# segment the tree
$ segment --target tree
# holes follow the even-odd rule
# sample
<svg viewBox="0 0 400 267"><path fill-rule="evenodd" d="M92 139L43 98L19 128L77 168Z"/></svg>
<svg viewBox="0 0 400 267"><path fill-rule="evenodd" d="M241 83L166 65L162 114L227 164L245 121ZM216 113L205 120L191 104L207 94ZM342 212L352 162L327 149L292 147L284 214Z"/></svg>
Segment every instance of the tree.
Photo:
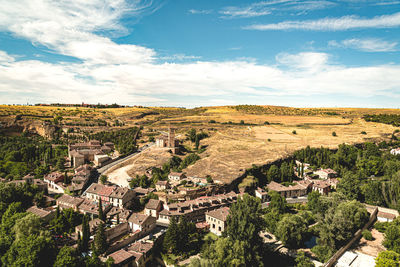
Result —
<svg viewBox="0 0 400 267"><path fill-rule="evenodd" d="M2 258L2 262L3 266L51 266L54 259L55 253L55 248L54 243L50 237L41 235L30 235L24 238L14 241L12 245L5 255Z"/></svg>
<svg viewBox="0 0 400 267"><path fill-rule="evenodd" d="M191 142L195 142L196 134L196 130L192 128L193 129L190 129L188 133L188 137Z"/></svg>
<svg viewBox="0 0 400 267"><path fill-rule="evenodd" d="M40 219L37 215L30 213L28 214L22 218L17 220L14 225L13 230L14 231L16 236L16 240L23 239L30 235L35 235L39 234L41 227L41 223Z"/></svg>
<svg viewBox="0 0 400 267"><path fill-rule="evenodd" d="M286 200L285 198L275 191L271 191L267 193L270 195L271 199L270 203L268 208L272 211L275 211L279 213L279 214L283 214L285 212L286 208Z"/></svg>
<svg viewBox="0 0 400 267"><path fill-rule="evenodd" d="M382 244L389 250L391 250L397 253L400 253L400 226L395 223L393 223L386 229L385 234L385 238Z"/></svg>
<svg viewBox="0 0 400 267"><path fill-rule="evenodd" d="M195 138L195 147L197 151L199 149L200 139L198 133Z"/></svg>
<svg viewBox="0 0 400 267"><path fill-rule="evenodd" d="M241 255L244 259L245 266L255 266L261 264L261 256L262 240L258 233L265 228L265 223L262 217L262 211L259 199L245 194L243 197L238 199L238 201L231 206L229 214L227 218L227 227L223 234L223 235L232 241L233 247L240 246Z"/></svg>
<svg viewBox="0 0 400 267"><path fill-rule="evenodd" d="M320 193L316 191L311 191L307 196L308 201L307 204L308 209L312 211L317 211L319 209L320 199Z"/></svg>
<svg viewBox="0 0 400 267"><path fill-rule="evenodd" d="M79 266L79 263L78 256L73 248L66 246L65 246L61 248L58 254L55 262L53 266L56 267L62 267L66 266L71 267Z"/></svg>
<svg viewBox="0 0 400 267"><path fill-rule="evenodd" d="M390 250L388 251L382 251L379 253L377 258L375 259L376 267L399 267L400 265L400 254Z"/></svg>
<svg viewBox="0 0 400 267"><path fill-rule="evenodd" d="M101 198L99 199L98 214L99 217L104 223L106 219L105 216L105 215L103 211L102 202Z"/></svg>
<svg viewBox="0 0 400 267"><path fill-rule="evenodd" d="M85 252L89 249L90 231L88 217L85 215L84 214L82 221L82 235L80 245L80 249L79 247L80 252Z"/></svg>
<svg viewBox="0 0 400 267"><path fill-rule="evenodd" d="M361 194L360 181L357 175L355 175L350 172L346 172L343 176L343 177L337 187L338 192L340 192L344 194L349 200L353 200L354 199L356 200L360 198Z"/></svg>
<svg viewBox="0 0 400 267"><path fill-rule="evenodd" d="M332 136L336 137L337 136L336 132L332 132Z"/></svg>
<svg viewBox="0 0 400 267"><path fill-rule="evenodd" d="M276 165L272 165L269 169L267 174L267 178L269 182L274 181L275 181L279 180L280 174L278 167Z"/></svg>
<svg viewBox="0 0 400 267"><path fill-rule="evenodd" d="M276 236L281 240L284 245L290 248L294 248L298 247L303 243L303 239L307 232L307 225L304 219L300 216L295 214L296 215L285 215L278 225L276 231Z"/></svg>
<svg viewBox="0 0 400 267"><path fill-rule="evenodd" d="M94 240L95 248L97 253L99 254L103 254L107 249L107 240L105 235L104 224L102 223L100 223L97 229L96 234Z"/></svg>
<svg viewBox="0 0 400 267"><path fill-rule="evenodd" d="M296 263L296 267L313 267L315 266L311 259L307 257L304 251L299 251L295 260Z"/></svg>
<svg viewBox="0 0 400 267"><path fill-rule="evenodd" d="M166 251L174 254L177 252L178 244L178 226L177 219L174 215L170 220L170 222L164 238L163 245L164 251Z"/></svg>
<svg viewBox="0 0 400 267"><path fill-rule="evenodd" d="M107 182L108 178L106 175L101 175L99 178L100 182L103 184L105 184Z"/></svg>

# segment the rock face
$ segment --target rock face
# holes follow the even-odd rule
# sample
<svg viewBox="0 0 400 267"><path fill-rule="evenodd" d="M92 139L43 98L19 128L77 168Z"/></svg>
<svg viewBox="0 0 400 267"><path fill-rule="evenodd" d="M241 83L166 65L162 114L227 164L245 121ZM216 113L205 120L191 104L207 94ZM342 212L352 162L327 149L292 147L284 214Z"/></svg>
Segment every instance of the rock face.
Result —
<svg viewBox="0 0 400 267"><path fill-rule="evenodd" d="M57 131L58 127L50 124L51 123L39 121L33 121L32 123L26 124L23 131L25 132L34 133L38 134L46 138L51 139L54 137L54 133Z"/></svg>
<svg viewBox="0 0 400 267"><path fill-rule="evenodd" d="M15 134L19 134L23 132L31 133L40 135L46 138L51 139L53 138L55 133L58 129L58 127L50 124L52 123L39 120L33 120L27 119L23 117L22 118L18 116L14 118L3 119L0 126L0 130L7 133L12 135Z"/></svg>

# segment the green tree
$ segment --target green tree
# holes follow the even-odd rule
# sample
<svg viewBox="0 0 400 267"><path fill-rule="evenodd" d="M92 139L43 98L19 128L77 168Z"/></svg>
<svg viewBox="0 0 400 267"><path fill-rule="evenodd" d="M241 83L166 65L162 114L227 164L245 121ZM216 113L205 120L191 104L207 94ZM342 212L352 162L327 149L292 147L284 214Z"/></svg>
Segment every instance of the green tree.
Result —
<svg viewBox="0 0 400 267"><path fill-rule="evenodd" d="M66 266L71 267L75 267L79 266L79 262L77 253L76 252L73 248L66 246L65 246L61 248L58 254L55 262L53 266L56 267L62 267Z"/></svg>
<svg viewBox="0 0 400 267"><path fill-rule="evenodd" d="M197 151L199 149L200 141L198 133L195 138L195 147Z"/></svg>
<svg viewBox="0 0 400 267"><path fill-rule="evenodd" d="M106 175L101 175L99 178L100 182L103 184L105 184L107 182L108 178Z"/></svg>
<svg viewBox="0 0 400 267"><path fill-rule="evenodd" d="M361 194L360 181L358 176L353 174L350 172L346 172L343 176L343 177L337 187L337 191L342 193L350 200L356 199L354 200L356 200L360 198Z"/></svg>
<svg viewBox="0 0 400 267"><path fill-rule="evenodd" d="M170 220L167 231L166 231L164 239L163 244L164 251L175 254L178 252L178 246L179 236L178 238L179 233L177 219L174 215Z"/></svg>
<svg viewBox="0 0 400 267"><path fill-rule="evenodd" d="M82 221L82 235L81 240L79 243L79 250L80 252L84 252L88 251L89 247L90 234L89 221L88 217L85 215L84 214Z"/></svg>
<svg viewBox="0 0 400 267"><path fill-rule="evenodd" d="M25 266L51 266L55 257L55 248L54 243L50 237L44 236L30 235L25 238L22 238L13 242L12 246L10 248L2 258L2 262L3 266L10 266L14 267Z"/></svg>
<svg viewBox="0 0 400 267"><path fill-rule="evenodd" d="M98 216L104 223L105 221L105 215L103 211L102 203L102 199L100 197L98 207Z"/></svg>
<svg viewBox="0 0 400 267"><path fill-rule="evenodd" d="M382 244L389 250L395 251L396 253L400 253L400 226L395 223L393 223L386 229L385 234L385 238Z"/></svg>
<svg viewBox="0 0 400 267"><path fill-rule="evenodd" d="M41 223L40 219L37 215L30 213L28 214L22 218L18 219L15 223L13 230L15 232L16 240L23 239L30 235L39 234L41 227Z"/></svg>
<svg viewBox="0 0 400 267"><path fill-rule="evenodd" d="M274 181L279 181L280 176L280 172L278 167L276 165L272 165L269 169L267 173L267 178L269 182Z"/></svg>
<svg viewBox="0 0 400 267"><path fill-rule="evenodd" d="M383 251L379 253L377 258L375 259L376 267L399 267L400 265L400 254L393 251Z"/></svg>
<svg viewBox="0 0 400 267"><path fill-rule="evenodd" d="M286 210L286 199L278 193L275 191L271 191L267 193L270 195L271 200L268 208L269 210L278 212L279 214L283 214Z"/></svg>
<svg viewBox="0 0 400 267"><path fill-rule="evenodd" d="M243 197L238 199L238 201L231 206L229 214L227 218L227 228L222 235L230 239L233 246L240 246L241 254L237 255L243 258L246 266L262 265L261 256L262 240L258 233L265 228L265 223L262 217L262 211L259 199L245 194Z"/></svg>
<svg viewBox="0 0 400 267"><path fill-rule="evenodd" d="M100 223L97 229L96 234L94 240L95 248L97 253L99 254L103 254L107 249L107 240L105 235L104 224L102 223Z"/></svg>
<svg viewBox="0 0 400 267"><path fill-rule="evenodd" d="M308 231L307 229L307 225L304 219L300 216L295 214L296 215L285 215L279 223L276 230L276 236L281 240L284 245L290 248L295 248L301 246L303 239Z"/></svg>
<svg viewBox="0 0 400 267"><path fill-rule="evenodd" d="M299 251L295 260L296 263L296 267L313 267L315 266L311 259L308 257L306 255L304 251Z"/></svg>

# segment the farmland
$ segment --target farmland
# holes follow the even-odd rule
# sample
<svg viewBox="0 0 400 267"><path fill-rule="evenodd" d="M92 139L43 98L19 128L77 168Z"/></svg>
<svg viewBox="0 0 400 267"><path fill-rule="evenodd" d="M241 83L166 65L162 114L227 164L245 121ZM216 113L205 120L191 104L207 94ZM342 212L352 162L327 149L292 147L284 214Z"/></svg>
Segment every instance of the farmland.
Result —
<svg viewBox="0 0 400 267"><path fill-rule="evenodd" d="M308 145L315 147L325 146L333 148L342 143L356 143L370 141L388 140L397 128L391 125L374 122L367 122L362 117L367 114L400 114L400 110L393 109L315 108L302 109L298 108L267 106L243 106L204 107L192 109L148 107L108 108L104 109L76 107L0 106L0 120L3 126L3 131L10 127L18 125L25 129L27 125L44 122L51 124L75 134L79 134L83 136L101 131L118 129L139 126L143 128L138 144L148 143L150 136L156 136L162 131L166 131L170 125L176 128L178 137L185 146L191 143L185 140L186 132L192 128L203 130L209 134L209 138L202 140L201 144L206 150L200 154L201 159L184 171L190 175L203 176L210 175L214 179L228 183L239 176L253 164L264 164L282 157ZM131 175L140 173L157 160L157 166L161 164L156 156L158 152L153 155L149 152L148 159L142 158L134 164L124 166L127 173ZM162 159L168 160L168 155L163 155Z"/></svg>

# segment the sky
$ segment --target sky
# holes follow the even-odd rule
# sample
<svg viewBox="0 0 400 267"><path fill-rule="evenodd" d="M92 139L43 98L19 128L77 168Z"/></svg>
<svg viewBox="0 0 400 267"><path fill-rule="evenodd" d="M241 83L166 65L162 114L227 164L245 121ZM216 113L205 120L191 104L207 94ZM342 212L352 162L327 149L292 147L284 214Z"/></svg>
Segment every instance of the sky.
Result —
<svg viewBox="0 0 400 267"><path fill-rule="evenodd" d="M247 104L305 107L361 107L400 108L400 0L332 0L310 1L282 0L260 1L233 0L19 0L0 0L0 104L70 103L94 103L132 105L190 107Z"/></svg>

